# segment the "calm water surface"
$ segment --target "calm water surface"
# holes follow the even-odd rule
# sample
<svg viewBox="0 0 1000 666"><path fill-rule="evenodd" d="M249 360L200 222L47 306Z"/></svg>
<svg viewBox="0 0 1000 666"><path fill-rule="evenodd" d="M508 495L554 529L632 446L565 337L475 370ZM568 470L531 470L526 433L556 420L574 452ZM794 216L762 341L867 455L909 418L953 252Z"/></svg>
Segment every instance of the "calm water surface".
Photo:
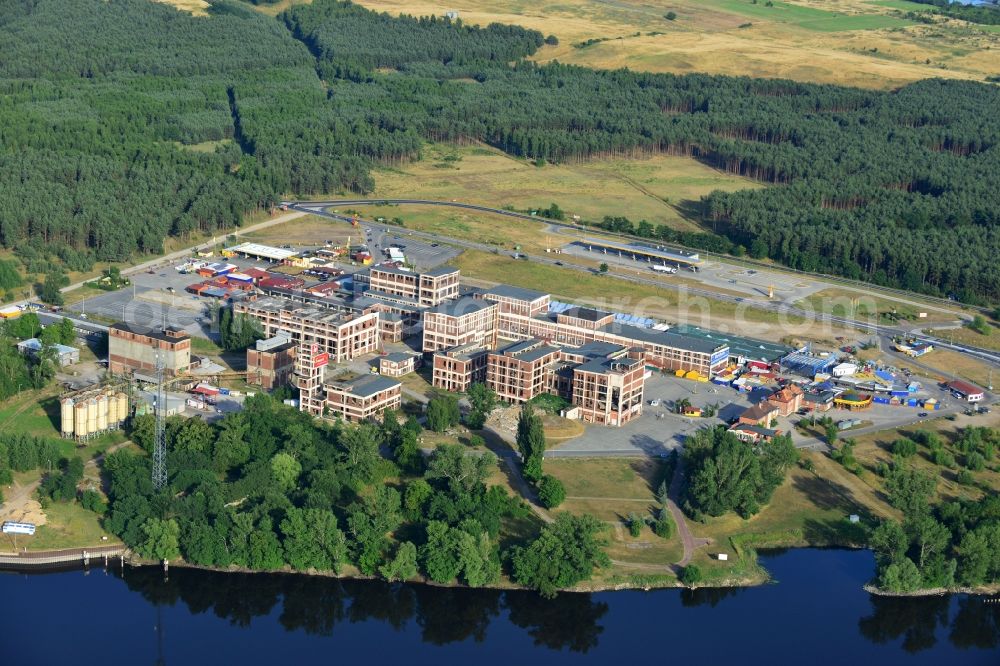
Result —
<svg viewBox="0 0 1000 666"><path fill-rule="evenodd" d="M965 596L902 600L875 598L860 590L874 569L870 553L835 550L794 550L770 553L761 559L780 583L752 589L565 594L550 602L528 593L462 590L292 576L247 576L174 569L166 582L156 569L96 570L29 575L0 574L0 616L4 633L0 664L298 664L302 663L527 665L535 663L670 664L923 664L1000 664L1000 605Z"/></svg>

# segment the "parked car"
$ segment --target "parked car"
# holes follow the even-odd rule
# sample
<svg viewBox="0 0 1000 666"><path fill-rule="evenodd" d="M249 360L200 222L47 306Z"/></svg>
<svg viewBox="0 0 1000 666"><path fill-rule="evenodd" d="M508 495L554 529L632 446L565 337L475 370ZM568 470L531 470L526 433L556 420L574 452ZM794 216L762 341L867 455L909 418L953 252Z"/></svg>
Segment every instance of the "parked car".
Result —
<svg viewBox="0 0 1000 666"><path fill-rule="evenodd" d="M918 415L918 417L923 418L928 416L928 413L926 412L920 412Z"/></svg>
<svg viewBox="0 0 1000 666"><path fill-rule="evenodd" d="M649 405L653 407L657 407L661 405L661 400L659 399L653 399L649 401Z"/></svg>

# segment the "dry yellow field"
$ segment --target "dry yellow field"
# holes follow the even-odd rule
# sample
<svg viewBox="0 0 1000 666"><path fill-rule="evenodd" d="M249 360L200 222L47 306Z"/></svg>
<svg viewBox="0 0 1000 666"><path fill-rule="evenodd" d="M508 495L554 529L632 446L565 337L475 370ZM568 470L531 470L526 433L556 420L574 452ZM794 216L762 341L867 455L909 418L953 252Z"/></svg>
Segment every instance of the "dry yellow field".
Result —
<svg viewBox="0 0 1000 666"><path fill-rule="evenodd" d="M952 20L941 20L929 25L904 20L903 12L927 9L904 0L791 0L755 3L745 0L564 0L558 4L505 0L358 0L359 4L378 11L426 15L457 11L462 21L484 25L493 22L516 24L557 35L560 44L543 47L534 58L540 62L557 61L599 68L627 67L641 71L683 73L697 72L779 78L887 89L930 77L977 79L1000 73L1000 60L994 53L1000 46L1000 31ZM209 5L204 0L156 0L202 16ZM273 16L295 4L305 4L311 0L282 0L274 4L255 6L258 11ZM602 40L580 49L576 46L588 40ZM666 20L667 12L675 12L675 20Z"/></svg>
<svg viewBox="0 0 1000 666"><path fill-rule="evenodd" d="M686 157L662 155L641 159L609 159L538 167L485 146L455 147L430 143L421 152L421 159L398 168L383 168L375 172L376 187L371 196L375 198L399 196L469 202L499 207L510 206L520 210L557 204L570 216L577 215L586 220L599 220L606 215L621 215L636 221L644 219L654 224L665 224L680 229L693 230L698 228L683 217L676 207L683 202L694 201L715 190L730 191L762 186L754 181L729 175Z"/></svg>
<svg viewBox="0 0 1000 666"><path fill-rule="evenodd" d="M383 11L421 15L456 11L468 23L510 22L556 35L561 43L543 48L535 57L542 62L554 60L600 68L627 67L642 71L685 73L698 72L769 77L877 88L893 87L924 78L937 77L981 79L1000 72L1000 60L991 51L1000 46L1000 34L953 20L925 26L897 18L898 11L919 8L891 0L796 0L775 3L772 8L742 0L623 0L612 3L599 0L567 0L557 3L532 3L516 0L358 0L366 7ZM590 39L607 40L582 48L573 46ZM676 21L665 20L667 11L676 12Z"/></svg>
<svg viewBox="0 0 1000 666"><path fill-rule="evenodd" d="M155 1L171 5L182 11L186 11L199 16L207 15L207 9L209 5L206 0L153 0Z"/></svg>

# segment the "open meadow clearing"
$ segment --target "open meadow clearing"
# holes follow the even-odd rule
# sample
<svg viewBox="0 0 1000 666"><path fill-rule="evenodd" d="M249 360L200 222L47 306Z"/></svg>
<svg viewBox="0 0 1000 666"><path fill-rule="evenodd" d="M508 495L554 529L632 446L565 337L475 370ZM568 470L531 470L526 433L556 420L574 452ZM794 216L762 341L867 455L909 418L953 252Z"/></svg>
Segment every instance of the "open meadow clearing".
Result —
<svg viewBox="0 0 1000 666"><path fill-rule="evenodd" d="M698 72L778 78L876 88L893 87L924 78L935 77L983 79L986 75L1000 73L1000 62L985 49L1000 46L1000 36L988 26L973 26L956 20L925 25L902 18L905 11L927 12L927 7L912 3L869 0L841 0L835 3L806 0L754 4L748 0L677 0L653 4L629 0L612 3L584 0L545 4L508 0L493 2L471 0L443 3L437 0L362 0L360 4L375 10L422 15L456 11L465 22L485 24L492 22L514 23L556 35L561 43L541 49L534 59L605 68L628 67L635 70L681 73ZM667 12L675 13L674 21L666 18Z"/></svg>
<svg viewBox="0 0 1000 666"><path fill-rule="evenodd" d="M586 220L601 220L605 215L624 216L635 221L644 219L654 224L665 224L681 230L697 230L696 226L682 216L677 208L686 202L696 202L714 190L732 191L760 187L759 183L714 169L688 157L659 155L643 159L607 159L538 167L527 161L513 158L487 146L453 146L429 143L422 152L422 159L397 168L375 171L376 187L372 197L405 197L452 200L502 207L511 206L519 210L546 207L555 202L568 216L577 215Z"/></svg>

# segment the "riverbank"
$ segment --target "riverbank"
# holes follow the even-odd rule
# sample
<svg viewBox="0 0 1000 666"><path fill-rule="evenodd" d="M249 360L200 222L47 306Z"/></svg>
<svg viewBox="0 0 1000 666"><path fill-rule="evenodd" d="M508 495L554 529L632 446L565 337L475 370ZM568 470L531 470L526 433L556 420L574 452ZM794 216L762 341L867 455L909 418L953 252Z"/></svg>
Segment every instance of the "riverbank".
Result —
<svg viewBox="0 0 1000 666"><path fill-rule="evenodd" d="M621 573L614 573L614 567L598 572L612 574L606 579L588 581L559 592L582 594L635 590L674 589L687 590L710 589L745 589L777 582L759 562L760 557L771 557L783 551L825 549L859 551L868 549L841 545L824 545L783 543L773 536L756 540L762 552L753 549L741 553L740 558L753 558L755 576L711 580L707 584L683 585L674 577L635 574L623 578ZM161 568L163 563L136 557L123 543L49 551L0 552L0 570L29 573L46 568L64 565L86 567L93 561L109 564L111 558L124 558L124 562L135 568ZM305 576L350 581L394 582L381 577L365 575L349 564L341 571L296 570L289 567L271 570L257 570L240 566L214 567L177 560L169 563L168 568L194 570L225 574ZM935 588L903 593L888 592L868 582L861 589L875 596L891 598L922 598L960 594L988 597L1000 597L1000 584L972 587ZM532 592L531 588L518 585L506 578L496 583L475 588L457 582L439 583L423 576L397 582L441 588ZM755 537L764 535L744 535L743 547Z"/></svg>

